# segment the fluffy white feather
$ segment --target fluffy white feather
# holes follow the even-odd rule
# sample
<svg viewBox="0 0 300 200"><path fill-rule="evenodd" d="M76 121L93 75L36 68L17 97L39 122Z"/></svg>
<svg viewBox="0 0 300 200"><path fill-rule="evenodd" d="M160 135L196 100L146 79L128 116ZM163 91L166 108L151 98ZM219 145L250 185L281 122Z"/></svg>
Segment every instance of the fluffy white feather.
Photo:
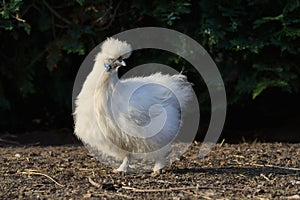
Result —
<svg viewBox="0 0 300 200"><path fill-rule="evenodd" d="M117 70L123 63L122 60L128 58L131 52L131 46L125 42L110 38L102 44L101 52L97 54L93 69L88 76L76 101L75 118L75 134L85 143L105 154L124 161L116 171L126 171L130 161L130 152L135 153L147 153L146 158L154 158L156 161L153 171L158 173L166 164L166 157L170 147L168 143L177 135L181 122L181 115L180 108L183 110L191 96L191 85L186 81L186 77L181 74L173 75L173 76L156 73L146 77L136 77L119 81ZM104 69L105 64L111 67L108 71ZM130 99L129 102L123 100Z"/></svg>

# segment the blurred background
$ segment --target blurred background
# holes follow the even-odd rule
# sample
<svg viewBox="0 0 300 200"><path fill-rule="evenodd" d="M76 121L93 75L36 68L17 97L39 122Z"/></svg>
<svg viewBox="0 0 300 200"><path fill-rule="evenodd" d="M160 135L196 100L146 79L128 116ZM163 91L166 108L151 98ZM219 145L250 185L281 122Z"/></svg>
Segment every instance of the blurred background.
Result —
<svg viewBox="0 0 300 200"><path fill-rule="evenodd" d="M131 0L4 0L0 2L0 113L0 142L5 143L48 144L63 144L77 142L73 134L72 101L72 88L78 70L86 55L97 45L108 37L128 29L151 26L174 29L191 37L202 45L209 53L217 65L222 75L226 88L228 103L227 119L221 139L231 142L252 141L279 141L300 142L300 95L299 91L300 85L300 0L235 0L231 1L217 0L155 0L149 1ZM190 82L194 83L194 89L198 96L201 109L201 122L197 139L201 140L209 123L210 115L210 100L206 87L200 75L183 59L166 51L136 51L128 61L128 67L150 62L156 62L171 66L180 71L183 66ZM121 74L130 69L129 67L121 70Z"/></svg>

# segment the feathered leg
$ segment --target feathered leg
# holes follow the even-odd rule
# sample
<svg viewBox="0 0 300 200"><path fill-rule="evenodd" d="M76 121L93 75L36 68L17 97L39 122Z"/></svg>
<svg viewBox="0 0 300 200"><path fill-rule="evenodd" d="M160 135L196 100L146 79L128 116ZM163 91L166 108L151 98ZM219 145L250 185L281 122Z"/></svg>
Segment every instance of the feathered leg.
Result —
<svg viewBox="0 0 300 200"><path fill-rule="evenodd" d="M160 159L156 161L154 166L153 171L151 175L154 176L156 176L162 173L162 168L163 168L165 167L167 163L165 158L160 158Z"/></svg>
<svg viewBox="0 0 300 200"><path fill-rule="evenodd" d="M126 156L123 160L122 164L118 167L120 168L114 169L114 172L127 172L129 164L129 156Z"/></svg>
<svg viewBox="0 0 300 200"><path fill-rule="evenodd" d="M162 168L164 168L167 164L167 157L171 150L171 149L170 145L166 145L168 146L165 146L159 154L159 156L157 158L153 168L153 172L152 172L151 176L156 176L162 173Z"/></svg>

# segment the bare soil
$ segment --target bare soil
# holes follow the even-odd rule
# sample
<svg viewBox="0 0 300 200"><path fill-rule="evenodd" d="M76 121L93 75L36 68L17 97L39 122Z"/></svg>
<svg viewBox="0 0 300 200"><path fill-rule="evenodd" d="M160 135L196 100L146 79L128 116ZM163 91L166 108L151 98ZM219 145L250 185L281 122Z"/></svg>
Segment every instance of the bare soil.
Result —
<svg viewBox="0 0 300 200"><path fill-rule="evenodd" d="M91 156L85 147L80 145L64 146L6 146L0 147L1 157L0 164L1 168L0 177L0 199L156 199L266 199L300 199L300 143L293 144L287 143L262 143L220 144L206 157L201 159L197 156L200 144L194 143L188 151L181 158L165 168L162 174L153 178L150 173L140 174L119 174L113 173L112 169L105 166Z"/></svg>

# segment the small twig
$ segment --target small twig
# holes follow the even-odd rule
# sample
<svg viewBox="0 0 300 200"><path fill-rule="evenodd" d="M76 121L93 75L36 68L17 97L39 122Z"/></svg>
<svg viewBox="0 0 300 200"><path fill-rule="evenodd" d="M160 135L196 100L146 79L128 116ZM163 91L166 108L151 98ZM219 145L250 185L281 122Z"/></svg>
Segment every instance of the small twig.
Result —
<svg viewBox="0 0 300 200"><path fill-rule="evenodd" d="M269 167L281 169L289 170L296 171L300 171L300 168L288 167L283 167L269 164L261 165L263 164L259 164L253 163L255 164L251 164L249 165L260 167Z"/></svg>
<svg viewBox="0 0 300 200"><path fill-rule="evenodd" d="M35 170L28 170L20 173L25 174L27 174L32 175L30 174L36 175L40 175L45 177L49 179L55 183L57 185L61 187L63 187L65 186L61 184L54 180L53 178L46 174L38 172Z"/></svg>
<svg viewBox="0 0 300 200"><path fill-rule="evenodd" d="M100 30L105 30L109 28L113 22L116 16L118 10L122 2L122 0L120 0L117 5L111 18L111 19L107 25Z"/></svg>
<svg viewBox="0 0 300 200"><path fill-rule="evenodd" d="M240 155L233 155L233 157L238 158L246 158L244 156Z"/></svg>
<svg viewBox="0 0 300 200"><path fill-rule="evenodd" d="M98 188L101 188L101 185L100 184L95 182L89 177L88 178L88 179L91 184L92 185Z"/></svg>
<svg viewBox="0 0 300 200"><path fill-rule="evenodd" d="M123 194L119 193L114 192L116 193L98 193L92 192L94 193L90 193L94 196L101 197L109 197L109 199L117 199L113 197L119 196L117 197L122 197L122 199L126 198L128 199L132 199L133 197Z"/></svg>
<svg viewBox="0 0 300 200"><path fill-rule="evenodd" d="M13 16L15 19L23 23L27 22L26 21L26 20L20 18L18 13L17 15L16 13L16 16Z"/></svg>
<svg viewBox="0 0 300 200"><path fill-rule="evenodd" d="M270 182L271 180L263 174L261 174L259 175L265 179Z"/></svg>
<svg viewBox="0 0 300 200"><path fill-rule="evenodd" d="M219 145L219 148L222 147L225 141L225 137Z"/></svg>
<svg viewBox="0 0 300 200"><path fill-rule="evenodd" d="M142 189L125 186L122 186L122 189L129 190L136 192L142 192L140 193L149 192L169 192L181 190L187 190L198 189L198 187L197 186L185 187L168 188L162 189Z"/></svg>
<svg viewBox="0 0 300 200"><path fill-rule="evenodd" d="M99 168L79 168L76 170L85 171L106 171L106 170Z"/></svg>
<svg viewBox="0 0 300 200"><path fill-rule="evenodd" d="M244 189L232 188L227 188L208 186L202 186L196 185L198 186L180 187L171 188L157 189L142 189L126 186L122 186L121 188L126 190L130 190L134 192L146 193L147 192L168 192L184 190L204 189L210 189L225 190L242 191L244 191ZM89 177L88 179L91 184L92 185L98 188L101 188L101 186L100 184L95 182Z"/></svg>
<svg viewBox="0 0 300 200"><path fill-rule="evenodd" d="M92 23L94 25L103 20L106 15L108 14L110 9L107 9L103 15L97 19Z"/></svg>
<svg viewBox="0 0 300 200"><path fill-rule="evenodd" d="M92 24L93 26L97 24L98 22L102 21L103 23L103 19L107 16L105 15L108 15L113 8L112 3L112 1L110 1L109 5L104 14L100 17L92 22ZM101 27L103 24L102 22Z"/></svg>
<svg viewBox="0 0 300 200"><path fill-rule="evenodd" d="M243 191L244 191L244 189L230 188L215 187L203 186L202 187L198 185L197 186L183 187L168 188L162 189L142 189L125 186L122 186L122 189L129 190L136 192L142 192L140 193L151 192L169 192L182 190L186 190L203 189L211 189L226 190Z"/></svg>
<svg viewBox="0 0 300 200"><path fill-rule="evenodd" d="M208 196L201 196L201 198L208 200L212 200L212 198ZM197 196L196 195L196 197L197 197Z"/></svg>
<svg viewBox="0 0 300 200"><path fill-rule="evenodd" d="M172 184L172 182L168 181L160 180L156 180L155 182L167 184L165 183L169 184Z"/></svg>
<svg viewBox="0 0 300 200"><path fill-rule="evenodd" d="M43 2L48 9L49 9L52 14L53 14L62 21L65 22L65 23L70 25L72 23L70 21L62 16L58 13L48 4L46 0L43 0Z"/></svg>

